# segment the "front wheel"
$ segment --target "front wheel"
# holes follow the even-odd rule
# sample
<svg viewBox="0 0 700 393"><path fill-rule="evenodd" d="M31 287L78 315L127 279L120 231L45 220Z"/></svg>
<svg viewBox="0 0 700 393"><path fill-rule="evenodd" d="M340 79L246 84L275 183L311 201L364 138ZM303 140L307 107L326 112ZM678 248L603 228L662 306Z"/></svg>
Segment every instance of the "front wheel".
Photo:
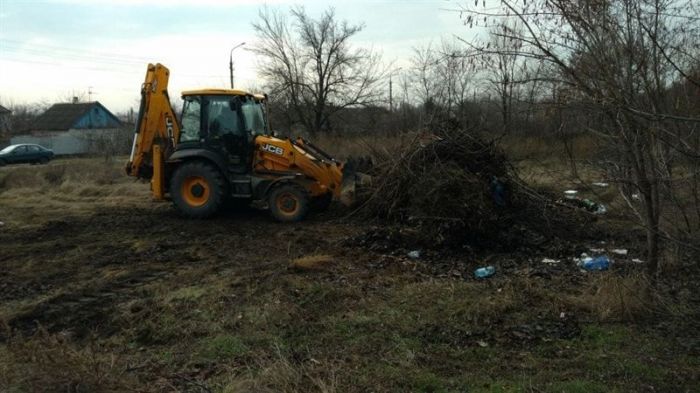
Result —
<svg viewBox="0 0 700 393"><path fill-rule="evenodd" d="M226 196L226 183L222 175L216 168L209 164L198 161L184 162L175 172L170 183L170 194L174 204L181 214L190 218L206 218L210 217L218 212L224 203Z"/></svg>
<svg viewBox="0 0 700 393"><path fill-rule="evenodd" d="M273 189L269 196L268 202L271 215L277 220L281 222L294 222L302 220L308 212L309 206L309 199L305 190L300 186L293 184L283 184Z"/></svg>

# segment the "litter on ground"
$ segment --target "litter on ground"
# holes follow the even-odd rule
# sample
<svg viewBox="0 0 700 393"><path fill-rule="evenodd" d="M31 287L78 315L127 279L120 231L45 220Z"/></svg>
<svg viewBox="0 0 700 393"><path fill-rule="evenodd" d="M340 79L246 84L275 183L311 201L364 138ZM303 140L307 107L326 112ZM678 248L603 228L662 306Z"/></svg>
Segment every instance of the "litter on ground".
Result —
<svg viewBox="0 0 700 393"><path fill-rule="evenodd" d="M556 264L560 263L560 261L559 259L543 258L541 262L547 264Z"/></svg>

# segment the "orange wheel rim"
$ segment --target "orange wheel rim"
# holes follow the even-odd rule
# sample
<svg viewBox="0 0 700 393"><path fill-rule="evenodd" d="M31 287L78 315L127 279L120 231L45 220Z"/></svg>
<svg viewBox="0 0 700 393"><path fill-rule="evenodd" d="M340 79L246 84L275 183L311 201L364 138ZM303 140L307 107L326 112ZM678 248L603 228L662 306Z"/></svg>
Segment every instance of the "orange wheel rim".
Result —
<svg viewBox="0 0 700 393"><path fill-rule="evenodd" d="M188 176L183 182L181 189L181 193L185 202L189 205L195 207L203 206L209 200L210 192L210 187L207 181L201 176Z"/></svg>
<svg viewBox="0 0 700 393"><path fill-rule="evenodd" d="M297 198L294 194L287 192L281 194L277 197L276 204L279 211L286 215L294 215L298 211L300 204Z"/></svg>

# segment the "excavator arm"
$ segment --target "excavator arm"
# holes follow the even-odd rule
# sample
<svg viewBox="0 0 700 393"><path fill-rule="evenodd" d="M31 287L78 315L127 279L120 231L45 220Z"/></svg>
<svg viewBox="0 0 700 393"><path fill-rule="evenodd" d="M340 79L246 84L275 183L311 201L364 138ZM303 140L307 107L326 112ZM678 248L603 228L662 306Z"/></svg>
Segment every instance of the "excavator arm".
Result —
<svg viewBox="0 0 700 393"><path fill-rule="evenodd" d="M168 91L169 69L159 63L148 65L146 76L141 88L141 102L135 128L134 140L130 157L126 167L127 174L138 178L150 179L153 193L156 199L164 199L164 179L165 174L164 157L168 157L173 151L180 135L180 129L169 99Z"/></svg>

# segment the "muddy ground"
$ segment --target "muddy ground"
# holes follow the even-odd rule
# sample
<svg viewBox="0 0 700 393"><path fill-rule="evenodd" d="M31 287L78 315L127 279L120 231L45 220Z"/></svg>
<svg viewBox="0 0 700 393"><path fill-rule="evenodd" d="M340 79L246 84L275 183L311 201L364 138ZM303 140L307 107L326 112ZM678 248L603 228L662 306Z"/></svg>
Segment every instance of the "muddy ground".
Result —
<svg viewBox="0 0 700 393"><path fill-rule="evenodd" d="M700 376L698 336L699 298L692 268L680 266L654 289L642 275L644 265L631 260L643 256L636 230L621 231L618 222L597 233L606 237L495 253L470 250L423 250L420 259L408 258L407 230L349 218L340 206L297 224L275 224L263 210L233 209L213 220L195 221L180 218L168 204L150 202L142 184L126 185L120 180L101 185L94 192L65 185L6 184L0 195L0 213L10 217L0 229L0 318L5 325L0 334L0 391L185 391L189 392L288 391L426 391L669 392L698 391ZM610 249L628 247L629 255L616 257L611 271L583 273L570 258L590 248ZM488 264L496 266L496 276L476 281L473 269ZM85 207L57 212L63 203ZM561 260L554 264L541 263L544 257Z"/></svg>

